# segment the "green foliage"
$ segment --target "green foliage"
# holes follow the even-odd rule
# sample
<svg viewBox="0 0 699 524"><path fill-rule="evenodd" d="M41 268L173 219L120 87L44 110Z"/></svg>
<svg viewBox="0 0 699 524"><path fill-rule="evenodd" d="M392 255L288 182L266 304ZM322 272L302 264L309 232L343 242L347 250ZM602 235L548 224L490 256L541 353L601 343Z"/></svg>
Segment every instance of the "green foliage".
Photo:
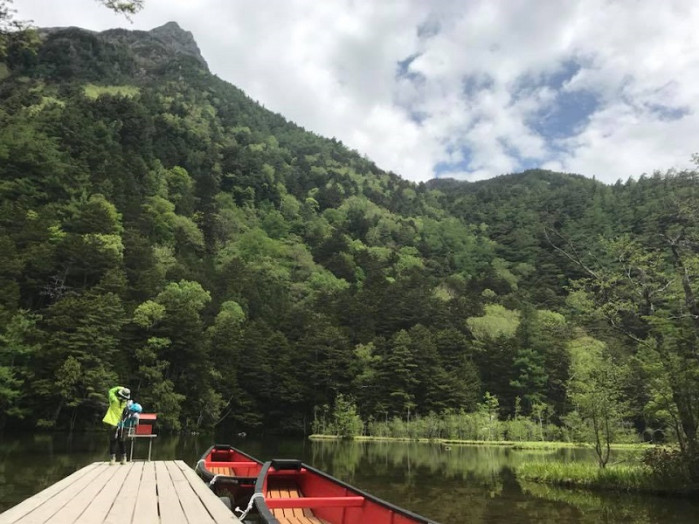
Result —
<svg viewBox="0 0 699 524"><path fill-rule="evenodd" d="M537 420L519 416L509 420L499 420L494 397L490 396L472 412L447 410L439 414L431 412L425 415L416 415L408 421L399 417L389 419L385 416L368 420L366 424L368 435L374 437L420 439L434 439L458 443L481 443L485 442L514 447L526 446L527 447L538 446L536 440L540 439L541 448L550 445L563 445L561 441L563 436L559 428L550 423L540 426ZM322 424L316 428L318 432L322 432Z"/></svg>
<svg viewBox="0 0 699 524"><path fill-rule="evenodd" d="M197 282L181 280L177 283L173 282L167 285L163 291L156 296L156 302L164 306L168 311L173 313L188 312L199 312L210 300L210 293L202 288L202 286Z"/></svg>
<svg viewBox="0 0 699 524"><path fill-rule="evenodd" d="M36 325L40 317L25 310L18 310L7 323L3 332L0 337L0 428L2 428L8 417L24 418L28 413L26 403L28 392L28 381L33 376L28 366L38 350Z"/></svg>
<svg viewBox="0 0 699 524"><path fill-rule="evenodd" d="M133 318L133 322L142 328L146 328L147 329L152 327L164 318L166 310L165 306L157 302L152 301L148 301L139 305L134 311Z"/></svg>
<svg viewBox="0 0 699 524"><path fill-rule="evenodd" d="M657 191L666 181L659 174L650 186L645 180L630 188L628 197L638 198L638 207L648 214L644 221L646 229L639 234L619 234L600 241L600 252L603 256L594 260L572 257L586 272L586 276L575 284L586 302L578 301L578 307L587 304L583 311L591 319L590 309L594 310L597 321L603 321L632 341L646 379L645 399L638 399L638 404L646 403L646 412L655 419L654 424L668 421L683 452L689 457L694 456L699 448L699 413L697 409L698 369L695 351L699 329L699 308L697 304L696 254L691 247L699 236L697 220L696 172L679 174L673 181L673 190L667 194ZM693 474L699 478L699 470Z"/></svg>
<svg viewBox="0 0 699 524"><path fill-rule="evenodd" d="M569 425L579 432L582 438L592 442L601 468L606 466L610 457L610 445L618 436L624 417L628 415L627 408L621 398L621 371L606 353L606 346L601 342L590 337L582 337L571 341L569 347L571 355L571 377L569 387L569 396L580 418L569 417Z"/></svg>
<svg viewBox="0 0 699 524"><path fill-rule="evenodd" d="M354 401L351 397L345 397L341 392L336 396L332 411L330 413L327 405L320 409L315 409L315 416L312 427L314 433L329 435L334 435L344 438L351 438L362 434L364 425L358 413L357 407Z"/></svg>
<svg viewBox="0 0 699 524"><path fill-rule="evenodd" d="M513 337L516 332L519 325L520 314L516 311L510 311L503 306L498 304L485 305L485 315L481 317L474 317L468 318L466 322L474 337L479 340L493 340L501 337L506 338Z"/></svg>
<svg viewBox="0 0 699 524"><path fill-rule="evenodd" d="M134 14L141 10L144 6L145 0L134 0L130 1L122 0L99 0L104 6L118 13L129 14Z"/></svg>
<svg viewBox="0 0 699 524"><path fill-rule="evenodd" d="M138 95L139 91L138 87L129 85L117 86L99 86L91 83L84 86L84 92L85 96L91 99L95 99L102 95L118 96L133 97Z"/></svg>
<svg viewBox="0 0 699 524"><path fill-rule="evenodd" d="M513 363L515 370L516 378L509 383L520 393L528 409L542 402L544 395L544 387L548 378L545 369L544 356L532 349L519 349Z"/></svg>
<svg viewBox="0 0 699 524"><path fill-rule="evenodd" d="M484 422L482 430L484 432L485 440L499 440L498 435L498 414L499 402L497 398L486 391L484 398L483 403L478 406L478 412L481 416Z"/></svg>

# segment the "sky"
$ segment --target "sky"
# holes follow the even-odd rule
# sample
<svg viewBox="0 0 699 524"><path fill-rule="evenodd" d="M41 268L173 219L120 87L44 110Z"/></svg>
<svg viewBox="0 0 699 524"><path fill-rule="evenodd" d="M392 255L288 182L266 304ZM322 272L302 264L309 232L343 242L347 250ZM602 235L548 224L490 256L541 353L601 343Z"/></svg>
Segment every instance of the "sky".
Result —
<svg viewBox="0 0 699 524"><path fill-rule="evenodd" d="M696 0L226 0L145 0L146 7L129 21L90 0L14 0L17 19L32 20L38 26L77 26L99 31L115 27L148 30L173 20L193 35L212 73L244 90L253 99L314 133L336 138L382 167L416 183L439 176L475 181L535 167L580 174L608 183L655 172L690 168L692 154L699 151L699 4Z"/></svg>

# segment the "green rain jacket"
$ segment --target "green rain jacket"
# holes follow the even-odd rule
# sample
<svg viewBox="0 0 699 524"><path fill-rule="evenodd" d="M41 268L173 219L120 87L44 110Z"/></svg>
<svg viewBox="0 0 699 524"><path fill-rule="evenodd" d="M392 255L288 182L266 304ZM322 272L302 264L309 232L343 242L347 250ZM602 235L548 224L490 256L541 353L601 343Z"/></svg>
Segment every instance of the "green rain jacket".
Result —
<svg viewBox="0 0 699 524"><path fill-rule="evenodd" d="M111 426L116 427L121 419L122 413L128 401L119 399L116 394L118 390L122 388L122 386L117 386L109 390L109 407L106 414L103 419L103 422Z"/></svg>

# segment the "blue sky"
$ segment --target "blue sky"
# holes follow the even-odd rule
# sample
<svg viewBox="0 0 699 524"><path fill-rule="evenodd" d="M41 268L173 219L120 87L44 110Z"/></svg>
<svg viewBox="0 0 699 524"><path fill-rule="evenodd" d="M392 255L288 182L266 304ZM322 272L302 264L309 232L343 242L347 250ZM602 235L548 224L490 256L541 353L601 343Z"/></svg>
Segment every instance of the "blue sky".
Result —
<svg viewBox="0 0 699 524"><path fill-rule="evenodd" d="M695 138L699 117L699 2L688 0L649 1L566 0L430 0L268 0L260 3L243 0L146 0L146 8L129 22L89 0L15 0L19 18L34 20L40 26L75 25L99 31L116 26L147 30L173 20L192 32L213 73L245 90L251 97L314 132L339 139L385 168L417 182L440 176L476 180L536 167L587 175L609 183L658 170L689 167L692 153L699 151Z"/></svg>

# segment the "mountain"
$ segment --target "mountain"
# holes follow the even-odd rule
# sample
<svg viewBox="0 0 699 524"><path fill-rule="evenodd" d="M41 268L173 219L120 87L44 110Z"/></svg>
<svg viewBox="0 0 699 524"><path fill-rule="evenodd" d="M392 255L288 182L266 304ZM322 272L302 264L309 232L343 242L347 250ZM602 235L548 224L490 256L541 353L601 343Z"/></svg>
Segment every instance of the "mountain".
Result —
<svg viewBox="0 0 699 524"><path fill-rule="evenodd" d="M651 315L682 318L682 286L665 285L681 267L694 268L694 221L687 198L695 188L695 173L667 174L609 187L578 176L535 170L475 183L440 180L416 185L384 170L336 140L318 136L255 103L245 93L211 74L191 34L172 22L150 31L41 29L36 46L10 45L3 62L7 75L0 83L0 423L52 428L95 425L101 418L105 393L113 384L130 385L135 397L172 429L220 426L250 431L306 432L341 394L354 400L365 422L477 410L486 392L498 401L502 418L532 415L542 405L559 437L570 412L571 352L593 336L621 362L635 362L639 341L655 335L664 324ZM630 408L624 419L641 430L648 419L646 405L656 392L642 369L630 367L622 385Z"/></svg>
<svg viewBox="0 0 699 524"><path fill-rule="evenodd" d="M181 57L192 58L201 65L203 69L208 71L208 66L203 58L191 32L185 31L175 22L169 22L148 32L138 31L130 31L122 29L109 30L98 34L99 38L112 44L128 47L132 52L137 63L148 70Z"/></svg>
<svg viewBox="0 0 699 524"><path fill-rule="evenodd" d="M191 32L185 31L175 22L168 22L162 26L146 31L131 31L123 29L113 29L97 33L77 28L39 28L38 33L43 43L38 61L48 67L64 61L68 56L72 67L76 67L86 74L94 73L95 66L101 66L100 62L118 63L118 69L111 71L103 81L116 77L120 73L127 75L142 75L181 61L189 61L208 73L207 63L202 56ZM57 59L57 53L64 53L63 59Z"/></svg>

